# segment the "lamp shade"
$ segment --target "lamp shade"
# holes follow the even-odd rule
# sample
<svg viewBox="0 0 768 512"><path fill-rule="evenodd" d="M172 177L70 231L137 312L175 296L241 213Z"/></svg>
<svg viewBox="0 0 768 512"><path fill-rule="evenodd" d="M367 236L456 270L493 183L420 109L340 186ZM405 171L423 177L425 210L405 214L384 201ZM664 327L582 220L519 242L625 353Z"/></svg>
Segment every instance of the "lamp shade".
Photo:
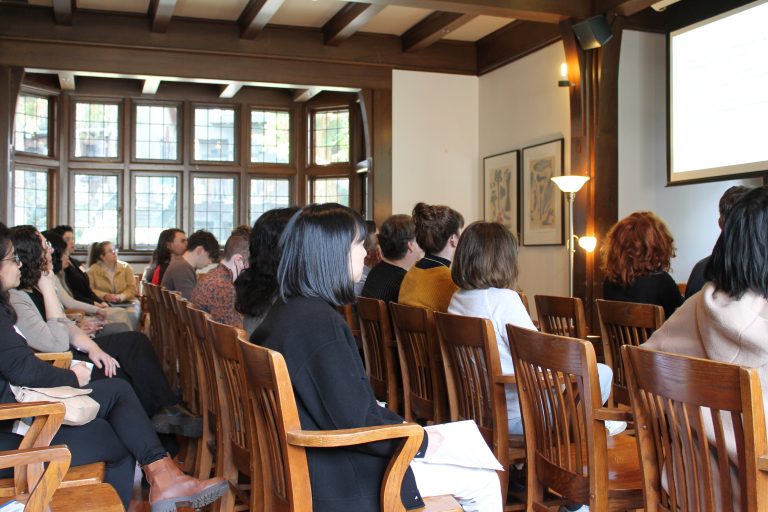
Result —
<svg viewBox="0 0 768 512"><path fill-rule="evenodd" d="M563 192L570 193L574 193L580 190L586 182L590 179L588 176L574 175L566 175L553 177L551 179L558 187Z"/></svg>

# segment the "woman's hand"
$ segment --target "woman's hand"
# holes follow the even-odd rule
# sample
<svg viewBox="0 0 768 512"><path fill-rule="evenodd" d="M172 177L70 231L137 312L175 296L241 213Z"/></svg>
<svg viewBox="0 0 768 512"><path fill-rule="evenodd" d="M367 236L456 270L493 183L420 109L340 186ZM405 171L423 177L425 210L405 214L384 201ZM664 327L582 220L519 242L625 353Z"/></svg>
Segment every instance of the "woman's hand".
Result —
<svg viewBox="0 0 768 512"><path fill-rule="evenodd" d="M121 299L120 295L116 294L105 294L103 297L105 301L109 302L110 303L116 303L121 301Z"/></svg>
<svg viewBox="0 0 768 512"><path fill-rule="evenodd" d="M48 293L55 295L56 291L56 287L55 280L57 279L53 273L49 271L43 270L41 274L40 278L38 282L38 287L41 293L44 295Z"/></svg>
<svg viewBox="0 0 768 512"><path fill-rule="evenodd" d="M77 324L84 332L89 335L97 333L103 329L103 323L99 320L95 318L91 317L85 317Z"/></svg>
<svg viewBox="0 0 768 512"><path fill-rule="evenodd" d="M79 387L82 387L86 385L90 382L91 378L91 371L85 363L81 362L76 362L70 369L74 372L77 377Z"/></svg>
<svg viewBox="0 0 768 512"><path fill-rule="evenodd" d="M94 303L94 305L100 308L107 308L109 307L107 303L105 302L98 302Z"/></svg>
<svg viewBox="0 0 768 512"><path fill-rule="evenodd" d="M94 311L94 315L98 317L102 320L105 320L107 316L107 310L103 308L102 308L95 312Z"/></svg>
<svg viewBox="0 0 768 512"><path fill-rule="evenodd" d="M120 366L118 361L96 346L87 355L97 368L101 369L103 368L106 376L111 378L116 375L116 371Z"/></svg>

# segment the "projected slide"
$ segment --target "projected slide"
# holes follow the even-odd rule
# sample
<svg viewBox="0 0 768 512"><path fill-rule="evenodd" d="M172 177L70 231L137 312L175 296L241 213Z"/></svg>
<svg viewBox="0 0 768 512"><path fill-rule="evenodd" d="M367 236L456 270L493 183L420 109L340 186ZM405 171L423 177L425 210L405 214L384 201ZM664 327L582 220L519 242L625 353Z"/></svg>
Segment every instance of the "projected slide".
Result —
<svg viewBox="0 0 768 512"><path fill-rule="evenodd" d="M708 178L768 170L768 29L768 1L762 1L672 33L670 39L670 176L671 182Z"/></svg>

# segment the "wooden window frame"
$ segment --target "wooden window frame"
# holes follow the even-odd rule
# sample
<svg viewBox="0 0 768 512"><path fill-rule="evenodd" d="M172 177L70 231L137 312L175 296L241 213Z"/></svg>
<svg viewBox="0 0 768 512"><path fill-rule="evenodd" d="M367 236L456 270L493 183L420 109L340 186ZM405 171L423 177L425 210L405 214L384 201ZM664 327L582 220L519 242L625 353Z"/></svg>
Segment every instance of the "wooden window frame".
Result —
<svg viewBox="0 0 768 512"><path fill-rule="evenodd" d="M288 207L299 204L296 197L296 174L294 173L288 175L255 173L248 173L246 176L247 184L246 189L246 201L247 199L246 214L248 223L252 226L250 204L252 180L256 179L271 180L285 179L288 181L289 189L289 203Z"/></svg>
<svg viewBox="0 0 768 512"><path fill-rule="evenodd" d="M54 217L55 199L56 170L50 167L38 165L31 165L15 162L12 174L12 184L10 194L10 208L13 213L13 225L19 225L19 221L15 217L16 197L15 199L16 180L15 171L46 172L47 176L47 204L46 221L48 225L48 229L54 228Z"/></svg>
<svg viewBox="0 0 768 512"><path fill-rule="evenodd" d="M241 167L240 140L242 131L241 116L241 109L239 104L232 104L228 103L224 104L190 102L191 116L189 139L189 160L191 164ZM233 139L234 143L233 150L233 160L199 160L195 158L195 134L197 109L210 109L233 110L234 114Z"/></svg>
<svg viewBox="0 0 768 512"><path fill-rule="evenodd" d="M75 215L75 182L77 174L84 175L116 176L118 181L117 183L118 197L117 216L118 214L117 232L118 240L110 240L114 244L120 247L124 246L125 238L124 228L125 224L124 191L124 175L122 171L110 169L88 169L78 168L70 170L69 175L69 181L68 185L71 196L68 213L69 223L76 230ZM75 248L76 251L85 249L87 254L89 247L83 244L77 244Z"/></svg>
<svg viewBox="0 0 768 512"><path fill-rule="evenodd" d="M128 175L130 191L130 196L129 215L130 219L127 237L129 243L126 248L129 252L140 253L154 250L154 247L148 249L143 247L141 248L137 247L135 237L136 221L136 188L135 179L138 177L174 177L177 181L177 202L176 209L177 223L179 226L183 224L183 204L184 200L183 195L183 173L178 171L160 171L138 170L131 170Z"/></svg>
<svg viewBox="0 0 768 512"><path fill-rule="evenodd" d="M183 163L183 157L186 141L184 135L184 107L183 102L178 101L131 100L131 113L132 113L130 125L131 136L130 143L130 162L140 164L173 165L173 164L180 165ZM148 106L173 107L177 109L177 138L176 142L177 146L175 159L160 159L138 158L136 155L137 145L136 141L137 131L137 108L141 106ZM194 144L194 133L191 133L192 144Z"/></svg>
<svg viewBox="0 0 768 512"><path fill-rule="evenodd" d="M194 180L197 178L204 178L225 179L230 178L234 180L233 227L235 227L241 224L241 193L240 188L241 174L232 172L204 172L190 172L189 177L188 197L189 233L196 232L194 214ZM222 247L226 240L219 240Z"/></svg>
<svg viewBox="0 0 768 512"><path fill-rule="evenodd" d="M13 114L13 143L15 155L26 156L33 158L54 158L57 153L54 142L59 137L54 137L57 124L55 114L57 110L56 97L44 91L34 90L22 87L17 99L17 103L14 107ZM15 125L16 109L19 101L23 96L27 96L46 99L48 102L48 125L47 140L48 152L45 154L36 153L15 149L16 142L15 137L16 132Z"/></svg>
<svg viewBox="0 0 768 512"><path fill-rule="evenodd" d="M308 177L307 196L307 204L311 204L314 203L315 181L318 179L341 179L345 178L349 180L349 191L348 206L352 208L354 207L354 202L355 194L352 188L356 185L352 175L346 174L341 174L338 173L334 174L321 174L310 176Z"/></svg>
<svg viewBox="0 0 768 512"><path fill-rule="evenodd" d="M247 126L247 136L246 167L250 169L259 169L259 172L263 172L262 169L267 169L272 168L279 169L290 168L294 170L296 166L295 158L295 149L294 144L299 144L298 134L294 133L294 110L286 107L269 107L254 105L248 105L246 124ZM252 127L251 115L253 111L280 112L286 112L289 116L289 163L257 162L252 162L252 149L251 145Z"/></svg>
<svg viewBox="0 0 768 512"><path fill-rule="evenodd" d="M309 109L307 125L308 127L308 139L307 170L313 169L342 168L350 168L354 167L352 160L353 136L353 123L351 107L348 103L343 105L318 106ZM349 117L349 134L348 157L347 162L335 162L324 165L318 164L315 160L315 120L316 114L322 112L337 111L346 110Z"/></svg>
<svg viewBox="0 0 768 512"><path fill-rule="evenodd" d="M104 162L117 163L125 161L124 148L125 137L124 128L126 122L131 121L125 118L124 99L73 96L70 101L69 146L69 157L70 161L81 162ZM77 105L82 103L91 104L117 105L118 109L118 128L117 157L75 157L77 121L76 114Z"/></svg>

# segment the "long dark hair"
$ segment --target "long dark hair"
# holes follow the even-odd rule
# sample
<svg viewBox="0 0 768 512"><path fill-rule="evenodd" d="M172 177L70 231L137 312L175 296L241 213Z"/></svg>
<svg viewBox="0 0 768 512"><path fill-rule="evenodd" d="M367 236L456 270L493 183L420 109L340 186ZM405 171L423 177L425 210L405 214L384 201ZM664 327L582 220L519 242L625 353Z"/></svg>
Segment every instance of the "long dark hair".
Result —
<svg viewBox="0 0 768 512"><path fill-rule="evenodd" d="M7 260L14 250L9 231L6 225L0 222L0 259L7 261L0 262L0 265L5 264L16 264ZM13 324L15 324L17 320L17 315L15 309L11 306L10 301L9 290L3 289L0 285L0 308L3 308L9 315Z"/></svg>
<svg viewBox="0 0 768 512"><path fill-rule="evenodd" d="M161 273L160 277L162 278L162 275L169 264L172 256L169 245L174 240L176 233L183 233L183 230L176 228L171 228L162 231L159 236L157 244L152 256L152 262L161 268Z"/></svg>
<svg viewBox="0 0 768 512"><path fill-rule="evenodd" d="M52 270L54 274L59 274L62 269L62 258L66 252L67 244L59 233L55 229L42 232L43 235L51 245L53 250L52 257Z"/></svg>
<svg viewBox="0 0 768 512"><path fill-rule="evenodd" d="M355 298L354 289L349 267L350 249L353 242L362 242L366 235L366 228L362 217L351 208L335 203L308 205L294 215L286 227L280 242L282 252L278 272L279 293L284 300L290 297L318 297L335 306L353 302Z"/></svg>
<svg viewBox="0 0 768 512"><path fill-rule="evenodd" d="M236 292L236 300L235 307L237 311L245 315L258 318L264 315L273 302L278 292L277 271L280 258L280 252L278 248L280 238L289 220L299 210L298 206L270 210L262 214L254 224L249 237L249 267L242 272L234 283Z"/></svg>
<svg viewBox="0 0 768 512"><path fill-rule="evenodd" d="M10 229L10 237L17 255L22 263L19 289L32 289L36 287L38 283L45 264L45 253L39 237L37 228L30 225L23 225L14 227Z"/></svg>
<svg viewBox="0 0 768 512"><path fill-rule="evenodd" d="M724 292L737 299L741 298L746 291L752 291L768 300L768 186L761 186L750 191L741 197L726 216L722 231L716 243L711 256L705 268L705 279L713 282L717 289Z"/></svg>

